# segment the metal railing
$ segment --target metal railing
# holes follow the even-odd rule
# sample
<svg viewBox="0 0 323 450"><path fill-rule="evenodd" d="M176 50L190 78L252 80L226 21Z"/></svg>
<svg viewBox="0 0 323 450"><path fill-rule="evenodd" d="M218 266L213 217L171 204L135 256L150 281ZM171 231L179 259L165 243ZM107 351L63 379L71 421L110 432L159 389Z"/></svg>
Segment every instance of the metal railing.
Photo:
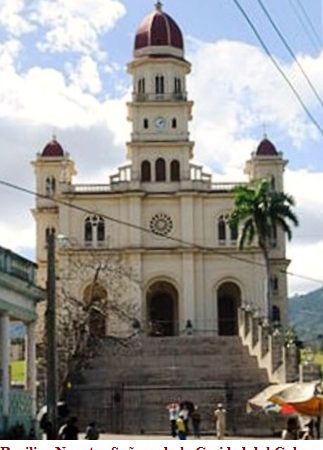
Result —
<svg viewBox="0 0 323 450"><path fill-rule="evenodd" d="M133 101L141 102L158 101L187 101L187 94L183 92L178 92L180 93L133 93L132 96Z"/></svg>

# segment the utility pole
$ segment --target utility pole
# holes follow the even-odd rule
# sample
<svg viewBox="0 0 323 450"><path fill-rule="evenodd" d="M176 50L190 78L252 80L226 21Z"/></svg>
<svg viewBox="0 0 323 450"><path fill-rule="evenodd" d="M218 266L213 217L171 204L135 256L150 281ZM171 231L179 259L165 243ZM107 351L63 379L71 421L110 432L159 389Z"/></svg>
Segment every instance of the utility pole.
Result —
<svg viewBox="0 0 323 450"><path fill-rule="evenodd" d="M57 358L56 335L56 285L55 262L55 229L50 229L47 235L47 299L46 322L47 352L47 409L48 419L51 425L51 439L56 439L57 433Z"/></svg>

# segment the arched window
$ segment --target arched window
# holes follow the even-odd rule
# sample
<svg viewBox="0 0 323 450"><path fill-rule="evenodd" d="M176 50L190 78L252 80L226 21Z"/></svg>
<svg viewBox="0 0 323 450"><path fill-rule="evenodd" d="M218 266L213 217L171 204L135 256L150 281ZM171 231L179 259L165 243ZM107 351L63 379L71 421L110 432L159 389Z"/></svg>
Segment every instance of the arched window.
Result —
<svg viewBox="0 0 323 450"><path fill-rule="evenodd" d="M158 75L155 78L155 90L156 94L163 94L164 92L164 76Z"/></svg>
<svg viewBox="0 0 323 450"><path fill-rule="evenodd" d="M238 238L238 226L236 225L230 225L230 236L231 242L235 242Z"/></svg>
<svg viewBox="0 0 323 450"><path fill-rule="evenodd" d="M178 119L174 118L172 120L172 127L173 129L177 128L177 120Z"/></svg>
<svg viewBox="0 0 323 450"><path fill-rule="evenodd" d="M280 314L280 308L278 306L274 305L272 307L272 320L273 322L277 322L279 323L281 319Z"/></svg>
<svg viewBox="0 0 323 450"><path fill-rule="evenodd" d="M94 215L95 216L90 216L85 219L84 226L84 238L85 242L91 245L96 243L105 241L106 236L105 225L104 219L102 217Z"/></svg>
<svg viewBox="0 0 323 450"><path fill-rule="evenodd" d="M218 222L218 239L220 244L224 244L226 240L226 222L224 217L223 215L219 217Z"/></svg>
<svg viewBox="0 0 323 450"><path fill-rule="evenodd" d="M166 167L165 160L162 158L160 158L156 160L155 167L156 177L156 181L166 181Z"/></svg>
<svg viewBox="0 0 323 450"><path fill-rule="evenodd" d="M143 122L143 125L145 129L148 129L149 125L149 121L146 117Z"/></svg>
<svg viewBox="0 0 323 450"><path fill-rule="evenodd" d="M45 190L46 196L50 196L54 195L54 194L56 190L56 182L55 177L47 177L46 179L45 186Z"/></svg>
<svg viewBox="0 0 323 450"><path fill-rule="evenodd" d="M84 238L86 242L92 242L93 238L93 234L91 218L89 217L85 219L84 234Z"/></svg>
<svg viewBox="0 0 323 450"><path fill-rule="evenodd" d="M171 175L171 181L179 181L180 179L180 165L179 161L175 160L174 159L171 163L170 169Z"/></svg>
<svg viewBox="0 0 323 450"><path fill-rule="evenodd" d="M101 242L105 240L105 223L103 219L103 218L100 217L97 224L97 241Z"/></svg>
<svg viewBox="0 0 323 450"><path fill-rule="evenodd" d="M142 162L141 167L141 181L144 182L150 182L151 180L151 165L149 161L146 160Z"/></svg>

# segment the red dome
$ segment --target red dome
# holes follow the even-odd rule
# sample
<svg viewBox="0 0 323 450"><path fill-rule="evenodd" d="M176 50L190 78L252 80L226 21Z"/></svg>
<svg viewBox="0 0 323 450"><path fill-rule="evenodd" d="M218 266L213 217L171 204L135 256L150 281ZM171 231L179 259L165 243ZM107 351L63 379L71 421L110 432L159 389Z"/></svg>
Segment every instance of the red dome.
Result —
<svg viewBox="0 0 323 450"><path fill-rule="evenodd" d="M266 138L264 138L260 143L258 146L256 153L257 156L274 156L278 155L278 153L274 145Z"/></svg>
<svg viewBox="0 0 323 450"><path fill-rule="evenodd" d="M160 2L157 2L155 10L144 18L139 27L136 33L135 42L135 50L139 50L146 47L155 46L171 46L183 50L184 45L182 33L179 27L173 19L169 15L162 11Z"/></svg>
<svg viewBox="0 0 323 450"><path fill-rule="evenodd" d="M53 138L52 141L47 144L44 148L42 152L42 156L45 157L60 157L64 156L64 151L61 145L57 142L56 138Z"/></svg>

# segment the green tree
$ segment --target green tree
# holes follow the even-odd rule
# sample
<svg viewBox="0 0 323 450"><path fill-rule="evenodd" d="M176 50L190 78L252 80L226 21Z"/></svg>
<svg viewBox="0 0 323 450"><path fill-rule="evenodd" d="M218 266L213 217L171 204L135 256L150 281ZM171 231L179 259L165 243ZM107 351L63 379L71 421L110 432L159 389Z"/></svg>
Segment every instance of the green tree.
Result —
<svg viewBox="0 0 323 450"><path fill-rule="evenodd" d="M237 186L234 190L234 209L229 218L229 223L232 228L239 228L239 236L238 241L239 249L244 249L246 245L258 244L263 255L265 264L267 281L266 310L267 317L271 319L272 297L270 251L276 239L278 228L282 229L290 241L292 235L290 224L298 226L298 219L292 209L295 203L293 197L285 193L275 191L272 187L270 180L265 178L257 180L253 185Z"/></svg>

